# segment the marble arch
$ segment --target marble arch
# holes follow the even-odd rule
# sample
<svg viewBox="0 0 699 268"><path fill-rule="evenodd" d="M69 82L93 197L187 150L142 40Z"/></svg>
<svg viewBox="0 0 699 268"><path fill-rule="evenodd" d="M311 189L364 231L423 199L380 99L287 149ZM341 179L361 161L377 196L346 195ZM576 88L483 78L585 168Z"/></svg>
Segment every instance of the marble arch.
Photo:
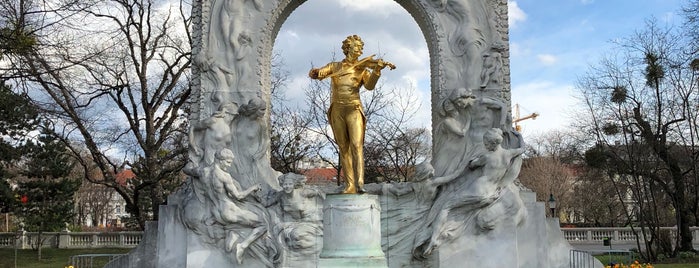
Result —
<svg viewBox="0 0 699 268"><path fill-rule="evenodd" d="M440 118L439 107L443 100L454 90L461 87L479 89L476 94L498 98L509 104L510 97L509 72L509 55L507 9L507 0L398 0L397 2L414 18L427 41L430 56L432 115L433 130ZM238 103L246 103L251 96L258 94L268 101L270 79L271 57L274 41L283 23L294 10L305 2L296 0L267 1L261 0L230 0L226 1L200 0L195 2L192 13L195 20L193 54L195 58L202 58L202 54L213 53L212 58L225 57L224 50L231 54L246 54L242 61L224 63L221 73L237 73L238 80L247 80L248 83L229 85L231 98ZM208 117L213 111L211 100L207 95L216 93L210 77L204 75L212 68L205 68L195 60L193 68L195 96L199 99L190 118L195 121ZM229 16L240 29L236 31L245 35L244 40L250 43L248 48L241 49L224 44L212 44L212 40L216 40L217 31L224 27L217 25L216 20L221 15L222 5L228 3L239 16ZM501 79L481 89L482 56L489 53L491 47L502 47L502 65L497 75Z"/></svg>

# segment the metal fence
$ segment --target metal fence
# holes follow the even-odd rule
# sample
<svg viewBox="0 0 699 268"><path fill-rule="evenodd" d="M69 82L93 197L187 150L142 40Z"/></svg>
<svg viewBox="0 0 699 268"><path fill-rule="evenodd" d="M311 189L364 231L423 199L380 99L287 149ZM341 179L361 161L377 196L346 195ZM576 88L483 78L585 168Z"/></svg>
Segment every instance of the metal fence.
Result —
<svg viewBox="0 0 699 268"><path fill-rule="evenodd" d="M69 262L72 267L77 268L85 268L102 267L111 261L126 254L82 254L80 255L71 256Z"/></svg>
<svg viewBox="0 0 699 268"><path fill-rule="evenodd" d="M574 250L570 250L569 254L570 268L595 268L595 263L596 258L587 252L586 251Z"/></svg>
<svg viewBox="0 0 699 268"><path fill-rule="evenodd" d="M626 250L585 250L570 250L569 254L570 268L595 268L598 258L601 259L603 266L609 265L613 267L616 264L624 263L625 264L629 264L633 262L634 258L633 252Z"/></svg>

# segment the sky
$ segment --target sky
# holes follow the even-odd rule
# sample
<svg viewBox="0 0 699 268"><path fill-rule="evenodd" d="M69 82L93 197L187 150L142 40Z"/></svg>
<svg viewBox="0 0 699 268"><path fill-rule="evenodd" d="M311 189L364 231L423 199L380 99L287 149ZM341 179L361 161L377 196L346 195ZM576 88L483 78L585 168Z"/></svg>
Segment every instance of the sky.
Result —
<svg viewBox="0 0 699 268"><path fill-rule="evenodd" d="M642 27L647 19L655 18L661 22L678 25L683 21L679 11L686 0L518 0L509 2L512 104L519 103L522 116L534 112L541 114L536 120L526 120L521 123L524 135L538 135L552 130L568 128L573 109L579 104L575 93L576 79L584 74L590 65L598 62L601 56L614 48L612 40L623 39ZM303 90L309 83L308 70L342 58L341 41L349 34L359 34L365 42L364 55L376 54L398 66L396 70L382 72L383 87L415 88L415 93L421 101L420 112L413 121L416 126L430 127L430 81L429 58L426 41L415 21L399 4L390 0L309 0L293 12L282 26L275 43L275 52L281 55L291 76L287 91L287 99L302 106L304 96Z"/></svg>

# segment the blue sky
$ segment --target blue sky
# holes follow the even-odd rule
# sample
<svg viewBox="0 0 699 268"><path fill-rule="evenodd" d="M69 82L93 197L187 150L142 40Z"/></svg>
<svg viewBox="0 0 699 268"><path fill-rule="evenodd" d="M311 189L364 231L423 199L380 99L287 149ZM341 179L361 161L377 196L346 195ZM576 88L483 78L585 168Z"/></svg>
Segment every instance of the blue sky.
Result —
<svg viewBox="0 0 699 268"><path fill-rule="evenodd" d="M610 40L623 38L644 25L644 20L654 17L663 22L678 24L683 20L678 12L685 0L510 0L510 36L512 95L513 104L519 102L523 113L539 112L541 116L536 120L522 122L524 135L532 135L567 127L571 110L576 104L574 85L577 77L583 75L590 64L595 63L603 54L613 48ZM420 112L415 120L415 125L430 127L429 58L424 37L412 17L398 4L389 0L309 0L292 13L282 26L275 43L275 50L281 54L291 75L287 96L291 102L303 105L303 89L310 81L307 77L308 70L313 66L320 66L332 60L333 55L338 59L342 58L340 43L348 34L358 34L365 40L365 55L378 54L397 65L399 69L383 72L382 81L385 87L407 87L411 84L416 89L415 93L421 100Z"/></svg>
<svg viewBox="0 0 699 268"><path fill-rule="evenodd" d="M582 76L590 65L599 61L600 57L614 48L612 40L624 38L643 26L646 20L653 17L668 24L679 24L683 21L679 11L684 2L680 0L554 0L520 0L511 2L510 12L511 27L510 31L511 45L511 70L513 102L518 102L527 112L540 112L541 118L523 122L524 132L531 134L540 133L556 128L567 127L571 112L577 103L574 87L577 77Z"/></svg>

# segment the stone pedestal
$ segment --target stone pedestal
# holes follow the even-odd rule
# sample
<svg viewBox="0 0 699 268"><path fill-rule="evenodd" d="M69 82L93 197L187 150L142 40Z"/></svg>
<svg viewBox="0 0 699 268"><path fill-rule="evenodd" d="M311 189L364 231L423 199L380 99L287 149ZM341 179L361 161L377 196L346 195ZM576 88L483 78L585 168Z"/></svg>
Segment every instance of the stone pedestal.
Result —
<svg viewBox="0 0 699 268"><path fill-rule="evenodd" d="M157 268L186 267L187 247L187 229L177 221L179 205L161 205L159 209L158 234L157 239L158 250L157 253Z"/></svg>
<svg viewBox="0 0 699 268"><path fill-rule="evenodd" d="M536 202L536 193L529 191L520 191L520 195L527 210L528 217L525 221L518 229L517 243L519 252L519 259L521 267L553 267L548 261L549 248L548 239L547 228L543 221L546 217L544 204L540 202Z"/></svg>
<svg viewBox="0 0 699 268"><path fill-rule="evenodd" d="M319 267L387 267L387 262L381 247L380 210L379 200L376 195L364 194L339 194L337 195L327 195L324 205L323 220L324 231L323 246L319 261Z"/></svg>
<svg viewBox="0 0 699 268"><path fill-rule="evenodd" d="M467 234L460 237L449 243L442 245L438 248L439 267L468 267L489 268L512 267L530 267L519 265L518 257L517 238L517 228L513 222L507 222L486 234L474 235Z"/></svg>

